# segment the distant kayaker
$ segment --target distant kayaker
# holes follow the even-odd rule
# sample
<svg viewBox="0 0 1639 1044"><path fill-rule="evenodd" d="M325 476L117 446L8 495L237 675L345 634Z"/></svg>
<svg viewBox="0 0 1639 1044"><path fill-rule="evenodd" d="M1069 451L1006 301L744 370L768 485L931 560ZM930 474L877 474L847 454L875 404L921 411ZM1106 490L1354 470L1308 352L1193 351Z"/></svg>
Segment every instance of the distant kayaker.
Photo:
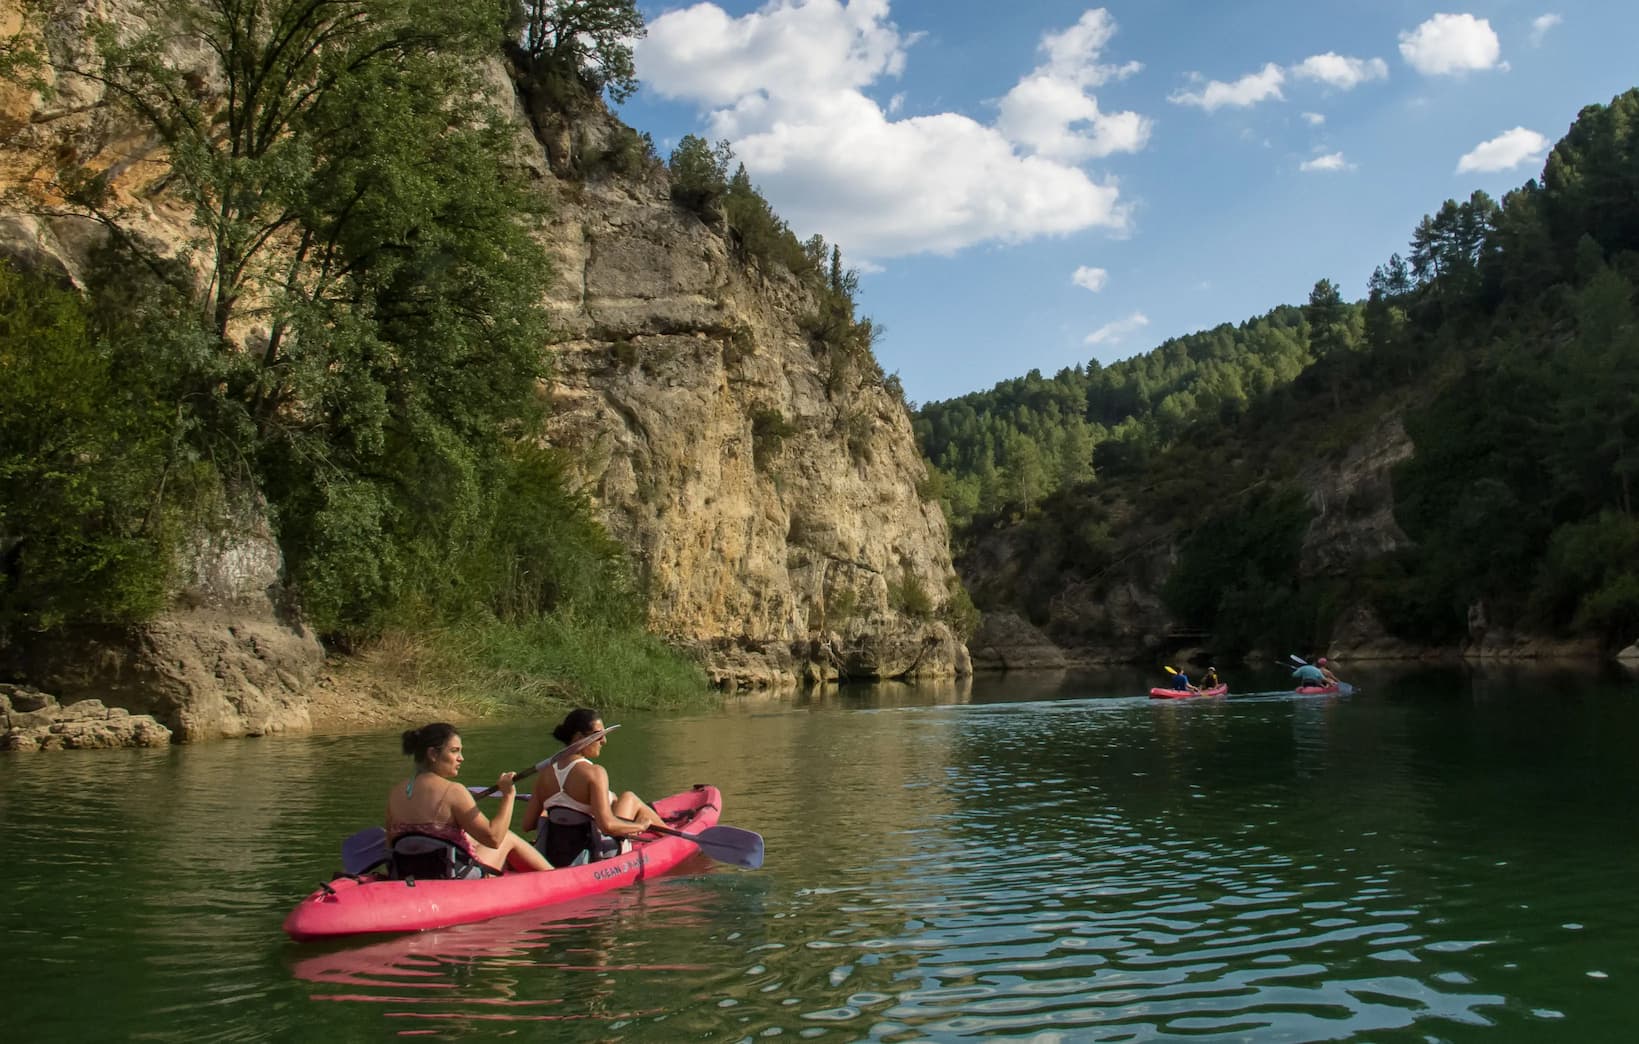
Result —
<svg viewBox="0 0 1639 1044"><path fill-rule="evenodd" d="M1328 660L1323 657L1318 659L1317 665L1322 674L1326 684L1334 686L1341 685L1341 681L1331 670L1328 666Z"/></svg>
<svg viewBox="0 0 1639 1044"><path fill-rule="evenodd" d="M531 795L522 825L525 831L539 827L535 849L554 866L566 866L578 861L583 852L592 860L605 854L596 852L598 838L591 828L609 838L627 838L641 834L652 826L665 826L664 820L632 791L622 792L617 798L611 794L607 770L590 760L598 757L608 740L600 736L583 749L581 756L551 766ZM553 733L556 741L568 745L605 730L599 713L584 707L571 711Z"/></svg>
<svg viewBox="0 0 1639 1044"><path fill-rule="evenodd" d="M546 860L521 836L508 830L515 797L514 772L503 772L496 782L502 800L493 822L478 809L473 793L455 781L464 760L461 738L451 724L435 723L402 733L402 750L416 759L413 776L398 783L389 791L386 820L389 847L404 835L417 834L448 842L465 854L467 860L495 870L551 870Z"/></svg>
<svg viewBox="0 0 1639 1044"><path fill-rule="evenodd" d="M1305 663L1295 669L1292 676L1300 687L1305 686L1323 687L1331 683L1327 682L1326 674L1317 665Z"/></svg>
<svg viewBox="0 0 1639 1044"><path fill-rule="evenodd" d="M1173 688L1178 691L1197 693L1202 690L1190 682L1186 674L1180 671L1175 671L1173 674Z"/></svg>
<svg viewBox="0 0 1639 1044"><path fill-rule="evenodd" d="M1216 688L1223 684L1217 672L1215 667L1209 666L1204 674L1201 689L1208 690Z"/></svg>

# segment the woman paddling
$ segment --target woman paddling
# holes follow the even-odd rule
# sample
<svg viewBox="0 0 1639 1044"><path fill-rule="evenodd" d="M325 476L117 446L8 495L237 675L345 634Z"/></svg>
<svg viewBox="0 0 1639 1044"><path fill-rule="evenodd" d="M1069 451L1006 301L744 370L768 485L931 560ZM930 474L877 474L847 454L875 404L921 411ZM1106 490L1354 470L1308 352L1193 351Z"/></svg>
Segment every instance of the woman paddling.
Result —
<svg viewBox="0 0 1639 1044"><path fill-rule="evenodd" d="M605 856L597 850L597 839L591 828L610 838L627 838L644 833L651 826L665 826L664 820L630 790L616 797L611 794L607 771L591 761L599 755L607 742L601 734L605 726L596 710L578 708L570 712L553 733L558 742L569 745L590 736L597 735L577 757L552 765L530 797L522 826L526 831L539 825L536 848L553 866L567 866L579 860L583 851L589 860Z"/></svg>
<svg viewBox="0 0 1639 1044"><path fill-rule="evenodd" d="M406 835L420 835L450 843L470 861L493 870L547 870L551 868L544 858L522 837L508 830L515 797L514 772L501 773L496 785L501 795L501 803L493 822L480 811L470 790L454 781L464 760L461 738L451 724L435 723L403 733L403 752L415 758L415 769L410 778L395 785L389 792L386 820L389 847Z"/></svg>

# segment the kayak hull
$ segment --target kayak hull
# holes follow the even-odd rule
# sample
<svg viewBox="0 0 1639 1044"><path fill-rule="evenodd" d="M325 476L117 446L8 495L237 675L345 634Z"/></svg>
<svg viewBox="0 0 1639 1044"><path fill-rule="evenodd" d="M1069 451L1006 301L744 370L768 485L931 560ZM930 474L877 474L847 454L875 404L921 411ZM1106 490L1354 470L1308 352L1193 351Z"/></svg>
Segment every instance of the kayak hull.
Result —
<svg viewBox="0 0 1639 1044"><path fill-rule="evenodd" d="M301 900L285 919L283 929L292 939L311 940L379 933L418 931L483 920L576 899L643 881L672 869L699 851L697 844L682 838L663 836L635 841L629 853L593 863L543 872L512 872L476 880L437 880L393 881L374 875L340 877ZM695 833L717 824L722 797L715 786L699 786L655 802L653 807L677 829Z"/></svg>
<svg viewBox="0 0 1639 1044"><path fill-rule="evenodd" d="M1341 692L1340 686L1335 685L1328 685L1324 686L1301 686L1295 689L1295 693L1299 695L1324 695L1337 694Z"/></svg>
<svg viewBox="0 0 1639 1044"><path fill-rule="evenodd" d="M1148 692L1151 699L1175 699L1222 696L1227 694L1228 690L1227 683L1212 688L1194 692L1165 688L1153 688Z"/></svg>

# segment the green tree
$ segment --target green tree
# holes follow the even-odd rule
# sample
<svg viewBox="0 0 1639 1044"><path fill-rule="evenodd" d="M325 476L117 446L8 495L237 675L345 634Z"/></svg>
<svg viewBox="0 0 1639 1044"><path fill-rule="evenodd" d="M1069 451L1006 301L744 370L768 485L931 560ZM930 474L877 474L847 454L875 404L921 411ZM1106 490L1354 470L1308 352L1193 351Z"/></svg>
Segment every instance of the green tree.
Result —
<svg viewBox="0 0 1639 1044"><path fill-rule="evenodd" d="M728 167L733 155L729 143L724 139L713 146L697 135L685 134L669 157L670 189L673 200L703 215L715 210L728 189Z"/></svg>
<svg viewBox="0 0 1639 1044"><path fill-rule="evenodd" d="M632 44L647 33L644 21L633 0L512 0L507 29L515 33L529 68L577 78L593 95L606 89L612 101L625 102L638 88Z"/></svg>
<svg viewBox="0 0 1639 1044"><path fill-rule="evenodd" d="M170 189L191 206L200 236L191 253L204 278L121 233L123 216L101 174L67 167L58 177L71 205L106 222L126 254L159 279L168 294L125 290L169 369L161 397L183 408L196 452L264 490L273 506L291 577L318 626L329 632L372 630L392 604L431 582L449 544L470 534L495 471L499 438L526 430L546 327L536 291L547 265L530 233L540 206L507 167L513 131L482 91L478 68L500 31L497 8L484 0L330 0L154 0L142 8L148 30L126 39L108 22L93 25L100 62L60 73L89 77L165 146L171 161ZM170 60L180 39L212 63L203 70L180 68Z"/></svg>
<svg viewBox="0 0 1639 1044"><path fill-rule="evenodd" d="M98 336L79 296L40 276L23 274L0 262L0 643L77 620L124 622L145 616L160 607L172 565L169 537L182 476L171 482L169 498L163 481L168 465L168 418L145 393L140 368L123 366L108 341Z"/></svg>

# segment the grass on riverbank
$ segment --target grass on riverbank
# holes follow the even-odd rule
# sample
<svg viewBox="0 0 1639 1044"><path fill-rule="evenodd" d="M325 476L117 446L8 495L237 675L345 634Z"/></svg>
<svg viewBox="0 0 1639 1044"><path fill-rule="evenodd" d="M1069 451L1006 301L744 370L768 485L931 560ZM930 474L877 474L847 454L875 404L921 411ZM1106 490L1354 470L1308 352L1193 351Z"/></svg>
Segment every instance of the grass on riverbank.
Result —
<svg viewBox="0 0 1639 1044"><path fill-rule="evenodd" d="M716 699L700 666L646 632L562 613L518 623L484 620L438 628L394 630L364 654L374 672L403 690L478 718L585 705L604 711L631 709L673 709L706 705Z"/></svg>

